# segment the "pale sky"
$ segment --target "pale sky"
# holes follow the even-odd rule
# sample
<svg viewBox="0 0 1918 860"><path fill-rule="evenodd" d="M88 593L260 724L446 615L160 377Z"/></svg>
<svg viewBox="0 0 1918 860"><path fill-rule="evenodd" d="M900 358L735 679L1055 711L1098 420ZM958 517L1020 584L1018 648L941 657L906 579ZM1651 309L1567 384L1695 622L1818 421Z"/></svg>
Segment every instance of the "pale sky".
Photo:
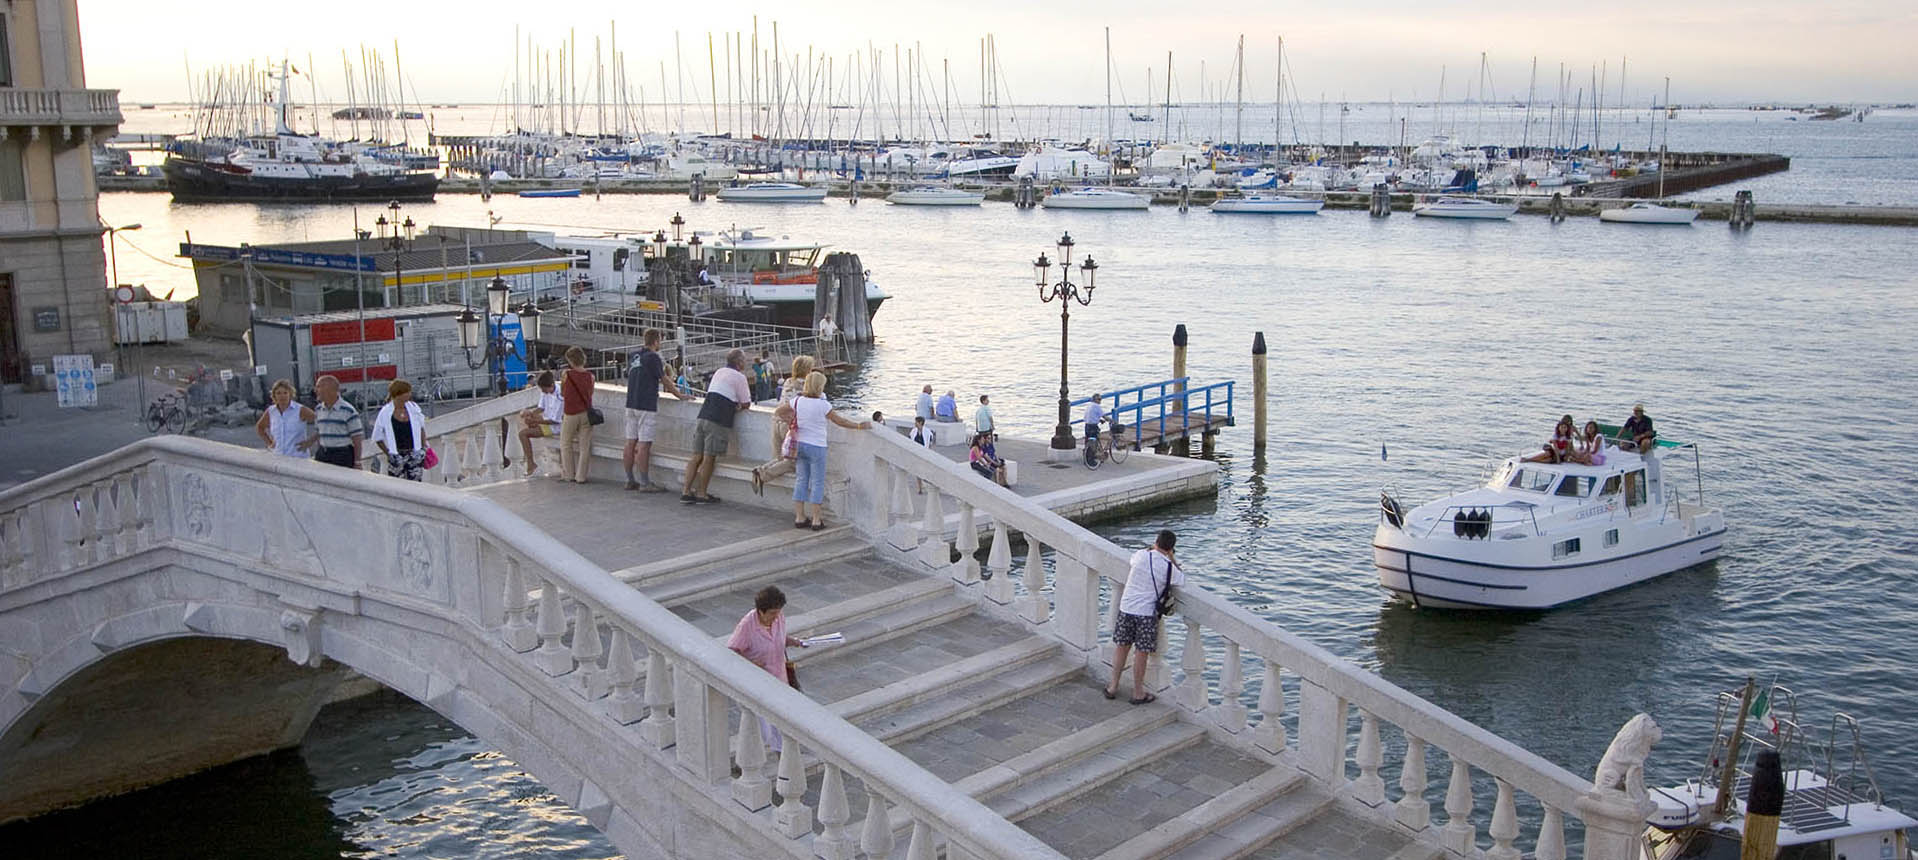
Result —
<svg viewBox="0 0 1918 860"><path fill-rule="evenodd" d="M1489 55L1494 97L1524 99L1533 57L1538 58L1541 99L1550 94L1560 62L1587 83L1590 67L1609 65L1607 93L1616 93L1620 57L1627 59L1628 102L1644 104L1670 75L1676 103L1918 101L1918 4L1907 0L1689 0L1675 3L1621 0L1573 9L1534 4L1425 0L1276 4L1167 3L1126 0L1042 4L1001 0L908 4L870 0L801 0L759 5L731 0L661 4L583 0L554 4L476 0L454 3L289 3L163 8L132 0L80 0L89 85L123 90L129 101L183 100L189 62L195 70L288 56L304 70L311 54L324 100L344 101L341 50L379 49L390 65L396 38L411 101L502 102L512 77L514 26L552 56L574 27L581 79L590 81L595 36L605 51L612 21L633 82L657 102L663 60L669 97L675 87L674 30L679 30L684 70L706 102L707 32L721 55L720 33L749 32L757 12L762 50L769 50L775 16L783 55L833 55L837 79L854 53L883 47L889 91L894 43L904 50L918 40L935 86L949 57L955 101L977 102L980 37L995 33L1006 103L1104 103L1103 27L1111 27L1113 65L1131 102L1142 103L1148 66L1156 99L1164 86L1166 52L1173 52L1174 100L1197 101L1203 59L1210 91L1226 79L1239 34L1246 36L1246 99L1271 100L1276 38L1285 36L1288 75L1303 98L1431 100L1446 68L1448 98L1458 99L1478 73L1480 51Z"/></svg>

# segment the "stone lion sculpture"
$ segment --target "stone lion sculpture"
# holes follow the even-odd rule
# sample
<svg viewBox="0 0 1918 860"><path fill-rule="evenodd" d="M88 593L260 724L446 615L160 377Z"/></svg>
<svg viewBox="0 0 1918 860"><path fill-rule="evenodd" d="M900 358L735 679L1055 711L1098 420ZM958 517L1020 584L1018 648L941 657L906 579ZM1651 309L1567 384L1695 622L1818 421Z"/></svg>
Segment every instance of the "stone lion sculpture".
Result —
<svg viewBox="0 0 1918 860"><path fill-rule="evenodd" d="M1647 795L1644 779L1644 764L1654 744L1663 738L1661 729L1649 715L1641 713L1630 719L1617 733L1598 764L1594 776L1595 789L1602 794L1621 795L1633 801L1644 800Z"/></svg>

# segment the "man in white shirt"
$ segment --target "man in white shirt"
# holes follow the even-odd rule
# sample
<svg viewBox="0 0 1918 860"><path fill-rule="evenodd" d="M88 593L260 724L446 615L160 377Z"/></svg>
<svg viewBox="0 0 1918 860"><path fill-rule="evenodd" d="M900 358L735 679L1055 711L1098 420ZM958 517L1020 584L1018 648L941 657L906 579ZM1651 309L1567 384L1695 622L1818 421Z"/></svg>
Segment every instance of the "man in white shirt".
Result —
<svg viewBox="0 0 1918 860"><path fill-rule="evenodd" d="M979 406L975 413L975 432L983 434L993 433L995 427L992 413L989 406L989 397L983 394L979 398Z"/></svg>
<svg viewBox="0 0 1918 860"><path fill-rule="evenodd" d="M1100 432L1099 425L1104 420L1106 413L1102 404L1102 395L1096 392L1092 397L1091 402L1085 406L1083 417L1083 429L1084 437L1089 444L1097 440Z"/></svg>
<svg viewBox="0 0 1918 860"><path fill-rule="evenodd" d="M915 417L924 421L931 421L934 417L934 410L933 387L928 383L922 387L922 391L915 404Z"/></svg>
<svg viewBox="0 0 1918 860"><path fill-rule="evenodd" d="M535 474L537 469L532 443L534 439L556 436L563 418L564 400L556 391L555 377L551 370L541 372L537 379L537 385L541 393L537 406L520 412L523 426L518 435L522 444L525 475L529 477Z"/></svg>
<svg viewBox="0 0 1918 860"><path fill-rule="evenodd" d="M1105 690L1106 699L1116 698L1129 653L1136 649L1139 653L1133 669L1133 692L1129 702L1136 705L1155 701L1157 697L1145 689L1144 678L1150 654L1156 651L1160 617L1157 608L1159 595L1170 589L1184 585L1185 575L1175 558L1176 534L1169 530L1161 530L1152 548L1140 550L1133 555L1113 632L1115 646L1112 681Z"/></svg>
<svg viewBox="0 0 1918 860"><path fill-rule="evenodd" d="M745 352L734 348L726 355L726 364L713 374L694 428L692 456L688 464L680 501L686 504L719 502L720 498L710 495L709 486L718 458L726 453L736 414L751 409L752 397L749 383L744 372L747 366Z"/></svg>

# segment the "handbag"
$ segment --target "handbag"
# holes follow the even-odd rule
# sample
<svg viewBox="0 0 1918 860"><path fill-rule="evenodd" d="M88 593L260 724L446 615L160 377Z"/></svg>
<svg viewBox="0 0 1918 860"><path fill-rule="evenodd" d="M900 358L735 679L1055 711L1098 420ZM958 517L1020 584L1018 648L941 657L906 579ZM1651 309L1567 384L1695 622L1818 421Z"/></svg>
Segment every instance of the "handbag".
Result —
<svg viewBox="0 0 1918 860"><path fill-rule="evenodd" d="M605 417L603 411L593 405L591 395L582 391L582 397L587 403L586 415L590 426L598 426L605 423ZM568 370L567 376L570 385L573 378Z"/></svg>
<svg viewBox="0 0 1918 860"><path fill-rule="evenodd" d="M795 662L789 659L785 661L787 683L796 691L801 691L800 683L798 679Z"/></svg>
<svg viewBox="0 0 1918 860"><path fill-rule="evenodd" d="M797 451L798 415L795 400L791 406L792 414L787 432L784 437L779 455L783 459L796 459Z"/></svg>
<svg viewBox="0 0 1918 860"><path fill-rule="evenodd" d="M435 451L431 446L426 446L422 467L426 469L432 469L439 463L439 459Z"/></svg>
<svg viewBox="0 0 1918 860"><path fill-rule="evenodd" d="M1158 616L1169 616L1175 614L1177 609L1175 590L1170 581L1170 574L1172 570L1172 562L1168 561L1168 567L1165 584L1162 590L1158 591L1155 603L1155 611Z"/></svg>

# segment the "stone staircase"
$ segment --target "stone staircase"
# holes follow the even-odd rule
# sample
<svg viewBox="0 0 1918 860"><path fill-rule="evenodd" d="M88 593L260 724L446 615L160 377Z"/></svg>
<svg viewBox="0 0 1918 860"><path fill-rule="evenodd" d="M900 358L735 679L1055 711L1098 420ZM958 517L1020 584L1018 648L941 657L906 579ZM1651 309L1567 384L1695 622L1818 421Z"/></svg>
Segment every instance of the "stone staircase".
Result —
<svg viewBox="0 0 1918 860"><path fill-rule="evenodd" d="M788 631L797 636L842 631L846 644L792 651L805 694L1071 858L1214 858L1315 856L1389 857L1412 843L1408 837L1339 812L1337 800L1287 760L1214 740L1205 726L1166 699L1141 706L1103 698L1103 685L1056 640L992 616L957 590L953 583L885 560L864 540L842 527L823 532L770 535L758 545L735 544L691 556L624 569L616 574L702 631L723 640L765 585L777 585L788 597ZM856 779L847 778L845 789L852 810L866 810L869 800ZM810 766L804 802L816 808L822 772ZM1287 851L1281 840L1293 833L1313 835L1309 852ZM863 833L864 818L854 818L848 829ZM903 846L908 827L894 834Z"/></svg>

